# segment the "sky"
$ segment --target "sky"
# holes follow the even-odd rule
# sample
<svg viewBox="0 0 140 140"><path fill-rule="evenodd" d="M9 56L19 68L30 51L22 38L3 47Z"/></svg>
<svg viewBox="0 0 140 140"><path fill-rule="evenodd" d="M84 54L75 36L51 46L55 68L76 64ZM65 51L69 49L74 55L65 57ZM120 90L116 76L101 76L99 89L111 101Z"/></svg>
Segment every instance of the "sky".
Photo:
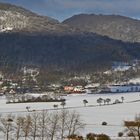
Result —
<svg viewBox="0 0 140 140"><path fill-rule="evenodd" d="M63 21L63 20L72 16L75 15L82 13L85 13L92 14L90 13L99 14L111 15L109 14L121 15L130 17L138 19L140 19L140 0L0 0L0 2L9 3L21 6L32 11L37 13L41 15L45 15L60 20L58 21Z"/></svg>

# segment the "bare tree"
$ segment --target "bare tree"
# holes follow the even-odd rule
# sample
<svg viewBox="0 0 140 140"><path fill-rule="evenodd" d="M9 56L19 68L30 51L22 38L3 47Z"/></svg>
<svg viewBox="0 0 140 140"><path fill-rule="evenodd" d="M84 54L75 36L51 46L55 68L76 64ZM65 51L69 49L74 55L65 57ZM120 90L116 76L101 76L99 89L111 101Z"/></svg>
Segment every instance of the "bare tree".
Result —
<svg viewBox="0 0 140 140"><path fill-rule="evenodd" d="M41 140L45 140L43 139L47 136L48 130L47 129L49 125L48 123L49 117L49 113L48 115L47 111L43 110L39 115L39 131Z"/></svg>
<svg viewBox="0 0 140 140"><path fill-rule="evenodd" d="M106 99L103 99L104 105L106 105Z"/></svg>
<svg viewBox="0 0 140 140"><path fill-rule="evenodd" d="M36 140L36 138L38 130L38 123L39 117L39 113L34 112L36 113L30 114L32 126L31 124L31 134L33 138L33 140Z"/></svg>
<svg viewBox="0 0 140 140"><path fill-rule="evenodd" d="M57 135L59 128L59 115L57 111L55 114L50 114L49 121L49 128L48 132L50 137L50 140L54 140L54 139Z"/></svg>
<svg viewBox="0 0 140 140"><path fill-rule="evenodd" d="M26 106L26 109L29 113L30 111L30 106Z"/></svg>
<svg viewBox="0 0 140 140"><path fill-rule="evenodd" d="M62 109L60 113L60 120L59 118L60 124L60 134L61 138L59 139L63 140L64 139L64 135L67 130L66 124L67 122L67 120L69 116L69 112L67 110L63 109Z"/></svg>
<svg viewBox="0 0 140 140"><path fill-rule="evenodd" d="M136 116L134 121L124 121L124 125L126 128L126 130L124 131L128 132L128 135L132 136L136 139L137 136L139 140L140 140L140 115L139 115L137 116Z"/></svg>
<svg viewBox="0 0 140 140"><path fill-rule="evenodd" d="M8 140L11 138L18 140L21 138L26 140L29 139L37 140L38 139L45 140L46 137L47 139L48 140L53 140L55 139L60 140L64 140L65 135L66 136L73 135L79 132L79 130L83 129L85 125L82 122L78 113L74 111L72 112L67 111L66 109L62 109L61 111L57 112L52 112L51 114L46 111L42 111L41 113L36 112L20 117L22 116L12 117L11 115L3 116L5 117L0 117L0 131L4 133L5 139Z"/></svg>
<svg viewBox="0 0 140 140"><path fill-rule="evenodd" d="M10 131L11 133L13 130L13 123L12 125L13 121L13 116L9 115L5 116L2 116L0 119L0 131L3 132L6 138L6 140L9 140Z"/></svg>
<svg viewBox="0 0 140 140"><path fill-rule="evenodd" d="M60 105L64 108L64 107L66 104L65 100L64 102L63 100Z"/></svg>
<svg viewBox="0 0 140 140"><path fill-rule="evenodd" d="M21 123L22 121L22 130L25 140L27 140L27 138L28 138L31 131L32 120L31 119L30 115L26 115L28 116L23 117Z"/></svg>
<svg viewBox="0 0 140 140"><path fill-rule="evenodd" d="M123 104L124 100L124 97L123 96L121 98Z"/></svg>
<svg viewBox="0 0 140 140"><path fill-rule="evenodd" d="M101 104L103 101L103 100L104 99L101 98L97 99L97 104L98 102L100 106Z"/></svg>
<svg viewBox="0 0 140 140"><path fill-rule="evenodd" d="M111 100L110 98L107 98L106 101L108 105L110 105L108 104L112 101Z"/></svg>
<svg viewBox="0 0 140 140"><path fill-rule="evenodd" d="M84 106L86 106L86 105L88 102L85 98L83 101Z"/></svg>
<svg viewBox="0 0 140 140"><path fill-rule="evenodd" d="M57 109L59 107L57 106L59 105L55 104L53 105L54 109Z"/></svg>
<svg viewBox="0 0 140 140"><path fill-rule="evenodd" d="M23 118L19 116L15 119L14 132L15 130L16 140L20 140L19 139L21 135L21 131L23 123L22 120L23 122Z"/></svg>
<svg viewBox="0 0 140 140"><path fill-rule="evenodd" d="M72 135L78 132L79 130L84 129L85 124L83 124L80 118L80 116L77 112L73 111L74 112L70 112L69 115L66 125L68 130L68 136L71 135Z"/></svg>

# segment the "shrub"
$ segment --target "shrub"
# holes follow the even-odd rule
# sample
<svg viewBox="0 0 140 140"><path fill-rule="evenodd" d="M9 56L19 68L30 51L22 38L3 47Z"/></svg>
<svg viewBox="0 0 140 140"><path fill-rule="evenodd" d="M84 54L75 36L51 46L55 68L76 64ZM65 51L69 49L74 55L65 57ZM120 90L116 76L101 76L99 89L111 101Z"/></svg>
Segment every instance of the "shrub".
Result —
<svg viewBox="0 0 140 140"><path fill-rule="evenodd" d="M79 136L75 134L71 135L66 138L70 139L79 140L84 140L82 136Z"/></svg>
<svg viewBox="0 0 140 140"><path fill-rule="evenodd" d="M107 122L102 122L102 125L107 125Z"/></svg>
<svg viewBox="0 0 140 140"><path fill-rule="evenodd" d="M122 137L123 136L123 132L119 132L118 135L118 137Z"/></svg>
<svg viewBox="0 0 140 140"><path fill-rule="evenodd" d="M134 137L135 136L134 133L130 132L126 134L128 135L126 136L130 137Z"/></svg>
<svg viewBox="0 0 140 140"><path fill-rule="evenodd" d="M111 140L109 136L104 134L101 134L97 135L97 140Z"/></svg>
<svg viewBox="0 0 140 140"><path fill-rule="evenodd" d="M92 133L90 133L86 135L87 140L95 140L96 134Z"/></svg>

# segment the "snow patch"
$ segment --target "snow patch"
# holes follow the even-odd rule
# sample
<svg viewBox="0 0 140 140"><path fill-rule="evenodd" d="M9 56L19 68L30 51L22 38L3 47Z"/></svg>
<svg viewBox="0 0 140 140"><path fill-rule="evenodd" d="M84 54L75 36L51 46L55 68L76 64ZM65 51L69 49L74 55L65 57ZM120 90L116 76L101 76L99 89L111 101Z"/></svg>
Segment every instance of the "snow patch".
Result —
<svg viewBox="0 0 140 140"><path fill-rule="evenodd" d="M134 119L136 114L139 114L140 104L139 99L140 101L140 94L139 92L137 93L122 93L116 94L118 93L112 94L94 94L74 95L70 95L65 97L66 99L66 106L64 106L70 110L70 111L75 110L80 114L82 120L87 124L83 133L81 134L85 135L90 132L97 133L104 133L110 136L117 136L120 131L124 130L123 122L124 120L129 121ZM46 109L52 111L49 109L54 109L53 104L58 104L58 108L62 108L60 104L57 103L50 103L52 102L46 103L47 102L41 103L36 103L16 104L6 104L6 100L4 98L0 98L0 114L11 113L16 113L14 114L23 113L28 113L26 109L27 105L28 107L29 105L32 110L41 110ZM121 101L121 97L124 97L124 103L117 104L111 105L103 105L103 102L101 106L98 105L97 100L99 98L105 99L110 98L112 104L117 98L120 102ZM88 103L86 107L84 107L83 101L85 98L88 102ZM101 125L103 121L107 122L109 124L106 126ZM37 94L36 95L32 94L32 95L36 96Z"/></svg>
<svg viewBox="0 0 140 140"><path fill-rule="evenodd" d="M129 82L130 83L136 84L140 83L140 78L132 78L134 79L130 79Z"/></svg>
<svg viewBox="0 0 140 140"><path fill-rule="evenodd" d="M14 29L11 27L7 27L2 29L1 28L1 32L10 31Z"/></svg>
<svg viewBox="0 0 140 140"><path fill-rule="evenodd" d="M130 66L115 66L113 67L114 71L125 71L130 69L132 67Z"/></svg>

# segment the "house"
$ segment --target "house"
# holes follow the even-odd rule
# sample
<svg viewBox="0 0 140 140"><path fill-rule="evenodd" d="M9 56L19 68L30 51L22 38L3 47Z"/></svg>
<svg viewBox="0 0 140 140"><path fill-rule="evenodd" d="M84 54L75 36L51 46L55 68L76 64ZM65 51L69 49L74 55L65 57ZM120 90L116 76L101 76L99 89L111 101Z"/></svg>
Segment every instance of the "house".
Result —
<svg viewBox="0 0 140 140"><path fill-rule="evenodd" d="M83 86L75 86L73 90L74 93L83 93L84 91L84 90Z"/></svg>
<svg viewBox="0 0 140 140"><path fill-rule="evenodd" d="M97 93L100 86L100 84L98 83L89 83L91 84L87 84L85 87L85 92L89 94Z"/></svg>
<svg viewBox="0 0 140 140"><path fill-rule="evenodd" d="M8 92L11 94L15 94L16 93L14 89L12 89Z"/></svg>
<svg viewBox="0 0 140 140"><path fill-rule="evenodd" d="M69 92L73 92L74 88L73 86L64 86L64 91Z"/></svg>
<svg viewBox="0 0 140 140"><path fill-rule="evenodd" d="M101 85L98 83L92 83L87 85L86 84L85 89L93 89L99 87Z"/></svg>
<svg viewBox="0 0 140 140"><path fill-rule="evenodd" d="M64 91L68 93L84 93L85 92L84 87L79 85L80 86L66 86L64 87Z"/></svg>
<svg viewBox="0 0 140 140"><path fill-rule="evenodd" d="M122 92L139 92L140 90L140 85L111 85L107 87L111 90L109 91L113 93Z"/></svg>

